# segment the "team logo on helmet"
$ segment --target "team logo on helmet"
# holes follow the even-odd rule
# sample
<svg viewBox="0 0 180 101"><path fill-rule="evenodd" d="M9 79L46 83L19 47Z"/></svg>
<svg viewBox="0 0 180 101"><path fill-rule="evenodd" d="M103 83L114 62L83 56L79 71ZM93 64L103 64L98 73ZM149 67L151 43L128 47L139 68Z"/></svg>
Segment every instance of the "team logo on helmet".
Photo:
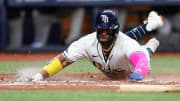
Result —
<svg viewBox="0 0 180 101"><path fill-rule="evenodd" d="M96 17L96 23L95 27L97 28L108 29L117 29L118 32L119 27L119 23L118 22L116 13L111 10L105 10L98 12L98 13Z"/></svg>
<svg viewBox="0 0 180 101"><path fill-rule="evenodd" d="M109 21L109 19L107 15L102 15L100 16L102 20L104 23L108 23Z"/></svg>

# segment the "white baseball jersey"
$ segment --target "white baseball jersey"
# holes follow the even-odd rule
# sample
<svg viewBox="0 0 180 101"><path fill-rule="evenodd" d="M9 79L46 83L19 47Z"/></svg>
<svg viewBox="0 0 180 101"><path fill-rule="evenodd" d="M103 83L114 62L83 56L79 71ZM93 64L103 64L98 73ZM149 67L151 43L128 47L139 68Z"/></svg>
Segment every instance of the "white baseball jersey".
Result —
<svg viewBox="0 0 180 101"><path fill-rule="evenodd" d="M96 32L89 34L72 43L67 50L64 51L64 54L65 58L71 62L77 61L79 59L86 58L90 60L94 66L95 66L102 71L106 73L111 72L120 72L126 70L132 72L134 68L131 67L133 67L129 60L129 57L132 53L140 51L145 53L149 61L149 55L146 49L141 46L133 39L132 39L120 31L118 35L117 34L117 39L114 46L111 51L107 60L106 62L105 60L102 52L102 48L101 45L98 41L97 39Z"/></svg>

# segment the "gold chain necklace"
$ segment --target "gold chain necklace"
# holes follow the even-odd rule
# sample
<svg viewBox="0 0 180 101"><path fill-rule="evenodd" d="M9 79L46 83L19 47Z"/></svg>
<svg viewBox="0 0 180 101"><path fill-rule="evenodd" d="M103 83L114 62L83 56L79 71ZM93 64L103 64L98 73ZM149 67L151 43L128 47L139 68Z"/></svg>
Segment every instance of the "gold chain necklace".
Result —
<svg viewBox="0 0 180 101"><path fill-rule="evenodd" d="M113 47L114 45L114 41L108 49L102 48L103 52L107 52L106 53L110 51Z"/></svg>

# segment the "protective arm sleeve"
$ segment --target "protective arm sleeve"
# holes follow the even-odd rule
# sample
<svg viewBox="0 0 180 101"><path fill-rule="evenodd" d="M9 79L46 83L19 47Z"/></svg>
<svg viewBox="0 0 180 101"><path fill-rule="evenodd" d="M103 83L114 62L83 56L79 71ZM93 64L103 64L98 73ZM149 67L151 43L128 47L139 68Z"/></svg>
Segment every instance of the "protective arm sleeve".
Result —
<svg viewBox="0 0 180 101"><path fill-rule="evenodd" d="M63 69L63 67L60 60L58 58L54 58L53 60L48 63L48 64L43 67L43 70L47 71L50 77L51 76L55 74Z"/></svg>
<svg viewBox="0 0 180 101"><path fill-rule="evenodd" d="M124 33L129 36L129 37L138 41L142 38L142 36L146 34L148 31L146 29L147 24L144 24L140 25L127 32Z"/></svg>
<svg viewBox="0 0 180 101"><path fill-rule="evenodd" d="M148 73L150 69L148 60L146 56L143 52L135 52L137 53L132 53L134 54L130 55L129 59L132 64L134 67L134 71L135 73L139 73L142 77L145 77Z"/></svg>

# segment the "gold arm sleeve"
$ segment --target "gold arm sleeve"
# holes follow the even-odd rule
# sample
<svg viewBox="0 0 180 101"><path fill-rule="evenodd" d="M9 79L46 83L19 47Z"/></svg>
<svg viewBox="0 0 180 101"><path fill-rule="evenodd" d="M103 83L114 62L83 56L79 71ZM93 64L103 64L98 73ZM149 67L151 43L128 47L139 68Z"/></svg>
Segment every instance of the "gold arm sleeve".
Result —
<svg viewBox="0 0 180 101"><path fill-rule="evenodd" d="M47 71L49 74L49 76L51 76L55 74L63 69L63 67L60 60L58 58L54 58L51 62L50 60L50 63L43 67L43 70Z"/></svg>

